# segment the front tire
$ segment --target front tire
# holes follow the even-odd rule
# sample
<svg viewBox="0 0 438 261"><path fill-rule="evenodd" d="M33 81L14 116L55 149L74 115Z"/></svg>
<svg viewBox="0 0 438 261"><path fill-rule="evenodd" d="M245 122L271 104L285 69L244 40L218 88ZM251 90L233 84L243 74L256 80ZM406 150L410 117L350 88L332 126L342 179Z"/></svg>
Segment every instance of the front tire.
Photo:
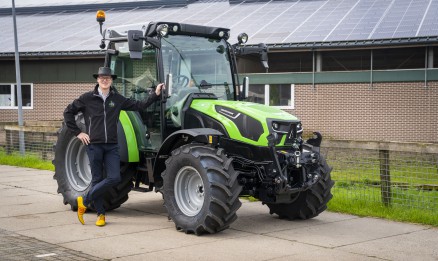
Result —
<svg viewBox="0 0 438 261"><path fill-rule="evenodd" d="M64 124L58 132L58 139L55 148L55 158L53 162L55 169L54 179L56 179L58 184L58 188L57 192L63 194L63 202L66 206L68 203L73 211L77 211L77 205L76 198L85 194L90 190L91 178L91 173L88 156L86 150L86 146L82 144L80 140L71 133ZM132 179L136 169L134 164L124 163L121 166L121 182L116 186L107 191L104 196L104 206L106 210L116 209L128 199L128 194L131 190L133 186Z"/></svg>
<svg viewBox="0 0 438 261"><path fill-rule="evenodd" d="M232 165L232 159L227 158L222 149L218 149L198 144L188 144L174 150L170 158L166 160L166 170L162 173L163 183L163 191L164 205L169 213L169 218L173 220L178 230L199 235L206 233L212 234L223 230L229 227L231 223L237 219L236 211L240 208L241 203L238 197L242 188L238 183L237 178L237 174Z"/></svg>
<svg viewBox="0 0 438 261"><path fill-rule="evenodd" d="M331 189L335 183L331 180L331 169L326 162L324 158L320 155L320 160L317 172L321 177L319 181L306 191L300 192L296 195L295 200L291 203L272 204L266 203L270 210L270 214L277 214L281 218L293 220L294 219L309 219L317 216L327 208L327 204L332 197Z"/></svg>

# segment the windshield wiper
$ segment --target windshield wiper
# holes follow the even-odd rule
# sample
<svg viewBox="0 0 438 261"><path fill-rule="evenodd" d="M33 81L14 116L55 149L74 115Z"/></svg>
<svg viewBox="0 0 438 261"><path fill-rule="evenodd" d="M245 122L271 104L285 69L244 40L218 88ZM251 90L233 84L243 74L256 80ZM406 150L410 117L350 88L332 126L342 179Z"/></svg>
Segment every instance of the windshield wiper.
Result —
<svg viewBox="0 0 438 261"><path fill-rule="evenodd" d="M207 81L203 80L202 80L199 86L199 87L204 88L211 88L213 86L218 86L222 85L224 86L228 86L228 83L227 82L221 83L208 83Z"/></svg>

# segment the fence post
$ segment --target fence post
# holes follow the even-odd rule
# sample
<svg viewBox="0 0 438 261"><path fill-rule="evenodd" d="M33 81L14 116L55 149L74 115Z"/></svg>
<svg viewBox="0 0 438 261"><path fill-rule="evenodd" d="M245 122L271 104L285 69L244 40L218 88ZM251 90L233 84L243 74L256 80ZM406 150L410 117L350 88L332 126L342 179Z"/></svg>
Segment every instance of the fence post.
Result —
<svg viewBox="0 0 438 261"><path fill-rule="evenodd" d="M47 158L47 151L45 147L46 141L46 133L44 132L42 132L42 158L43 160L47 160L48 156Z"/></svg>
<svg viewBox="0 0 438 261"><path fill-rule="evenodd" d="M6 140L6 154L8 154L8 155L12 153L13 147L13 143L12 132L9 130L5 130Z"/></svg>
<svg viewBox="0 0 438 261"><path fill-rule="evenodd" d="M391 186L390 173L389 150L379 150L380 170L381 189L381 193L382 201L385 206L390 206L391 204Z"/></svg>

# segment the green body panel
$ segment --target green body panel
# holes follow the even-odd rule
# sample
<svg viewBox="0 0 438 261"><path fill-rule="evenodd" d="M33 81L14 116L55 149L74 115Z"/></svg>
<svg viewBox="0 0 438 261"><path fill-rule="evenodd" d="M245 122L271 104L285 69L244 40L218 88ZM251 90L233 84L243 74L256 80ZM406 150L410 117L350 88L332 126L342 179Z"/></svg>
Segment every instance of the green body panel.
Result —
<svg viewBox="0 0 438 261"><path fill-rule="evenodd" d="M267 119L274 119L285 120L298 121L298 118L280 109L260 104L248 102L234 101L194 99L190 107L215 119L223 124L231 139L239 140L239 141L257 146L267 146L268 143L266 137L270 134L267 125ZM263 133L257 141L256 141L243 137L235 123L229 118L219 113L215 109L216 104L217 105L230 108L252 117L261 123L263 127ZM283 139L278 145L282 145L285 139Z"/></svg>
<svg viewBox="0 0 438 261"><path fill-rule="evenodd" d="M136 136L134 128L128 115L126 111L121 111L119 117L119 119L124 131L127 145L128 155L128 162L139 162L139 153Z"/></svg>
<svg viewBox="0 0 438 261"><path fill-rule="evenodd" d="M132 126L134 130L138 148L139 150L143 150L149 147L145 137L146 131L146 127L143 122L141 118L141 117L137 111L125 111L128 116L130 120Z"/></svg>

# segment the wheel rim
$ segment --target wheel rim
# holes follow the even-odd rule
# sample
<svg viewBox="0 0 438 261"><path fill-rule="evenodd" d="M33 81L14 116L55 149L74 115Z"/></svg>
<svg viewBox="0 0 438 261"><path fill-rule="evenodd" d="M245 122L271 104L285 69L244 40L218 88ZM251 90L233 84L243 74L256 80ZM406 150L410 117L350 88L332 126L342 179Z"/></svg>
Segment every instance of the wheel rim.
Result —
<svg viewBox="0 0 438 261"><path fill-rule="evenodd" d="M174 182L175 199L178 206L183 213L188 216L195 216L200 212L204 202L204 185L201 177L199 173L194 167L186 166L179 170L176 176L175 183Z"/></svg>
<svg viewBox="0 0 438 261"><path fill-rule="evenodd" d="M75 138L70 140L67 146L65 158L66 172L68 180L71 186L77 191L83 191L87 189L91 182L91 172L89 160L86 151L86 147L81 143L79 139Z"/></svg>

